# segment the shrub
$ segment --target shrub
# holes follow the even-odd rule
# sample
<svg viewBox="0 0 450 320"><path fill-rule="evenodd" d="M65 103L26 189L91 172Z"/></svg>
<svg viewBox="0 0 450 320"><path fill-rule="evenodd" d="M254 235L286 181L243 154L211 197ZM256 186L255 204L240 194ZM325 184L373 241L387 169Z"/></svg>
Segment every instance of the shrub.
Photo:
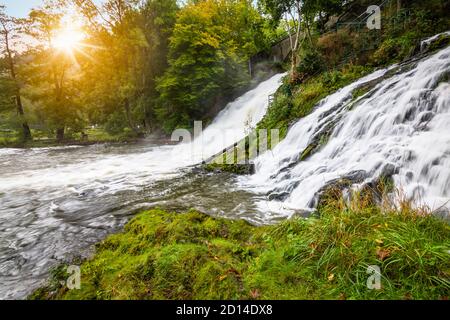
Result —
<svg viewBox="0 0 450 320"><path fill-rule="evenodd" d="M330 33L323 36L318 39L317 47L319 52L323 57L322 62L325 62L328 68L336 67L347 55L353 51L353 40L352 42L353 35L348 32L348 30L341 30L336 33Z"/></svg>
<svg viewBox="0 0 450 320"><path fill-rule="evenodd" d="M113 134L113 135L122 133L124 129L126 126L124 119L125 119L125 116L123 112L115 112L109 116L105 125L105 129L109 134Z"/></svg>
<svg viewBox="0 0 450 320"><path fill-rule="evenodd" d="M375 51L372 57L371 62L375 65L384 66L396 62L401 61L411 56L414 52L419 41L418 42L417 34L413 32L409 32L398 38L390 38L383 41L379 48Z"/></svg>
<svg viewBox="0 0 450 320"><path fill-rule="evenodd" d="M318 51L311 49L307 49L301 54L300 61L299 65L297 67L297 71L299 75L301 81L307 78L315 75L319 73L323 70L324 62L322 57Z"/></svg>

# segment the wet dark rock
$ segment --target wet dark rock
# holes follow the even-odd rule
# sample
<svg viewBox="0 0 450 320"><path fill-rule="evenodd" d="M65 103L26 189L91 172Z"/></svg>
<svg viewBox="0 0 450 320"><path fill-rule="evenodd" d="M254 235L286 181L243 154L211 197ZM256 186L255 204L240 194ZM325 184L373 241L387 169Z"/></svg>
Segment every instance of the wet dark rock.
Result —
<svg viewBox="0 0 450 320"><path fill-rule="evenodd" d="M339 198L342 194L342 192L350 187L354 184L363 182L367 178L368 174L365 170L358 170L349 173L343 177L329 181L328 183L317 192L315 197L310 202L308 206L311 207L319 207L324 204L325 196L329 196Z"/></svg>
<svg viewBox="0 0 450 320"><path fill-rule="evenodd" d="M410 171L406 173L406 177L410 182L414 177L414 173Z"/></svg>
<svg viewBox="0 0 450 320"><path fill-rule="evenodd" d="M252 162L247 164L210 164L204 165L201 167L202 169L208 171L206 172L211 172L218 173L227 172L239 175L250 175L255 174L256 171L255 166Z"/></svg>
<svg viewBox="0 0 450 320"><path fill-rule="evenodd" d="M270 193L267 197L267 200L272 201L283 201L287 199L289 197L290 193L286 191L280 193L274 192Z"/></svg>
<svg viewBox="0 0 450 320"><path fill-rule="evenodd" d="M435 114L432 112L425 112L425 113L421 115L420 122L428 122L433 119L433 118Z"/></svg>
<svg viewBox="0 0 450 320"><path fill-rule="evenodd" d="M432 166L436 166L440 165L440 160L442 159L439 158L437 158L433 160L431 164Z"/></svg>
<svg viewBox="0 0 450 320"><path fill-rule="evenodd" d="M389 164L384 165L383 169L381 171L381 176L384 177L391 177L394 175L399 173L399 168L392 164L388 163Z"/></svg>

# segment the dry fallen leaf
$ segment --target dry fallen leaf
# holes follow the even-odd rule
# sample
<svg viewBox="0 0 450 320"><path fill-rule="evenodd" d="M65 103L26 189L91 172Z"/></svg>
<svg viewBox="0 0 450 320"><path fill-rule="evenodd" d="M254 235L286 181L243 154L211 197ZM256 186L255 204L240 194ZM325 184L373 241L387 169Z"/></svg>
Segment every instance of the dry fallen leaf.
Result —
<svg viewBox="0 0 450 320"><path fill-rule="evenodd" d="M255 290L251 290L250 293L251 297L254 299L256 299L260 297L260 293L258 289L253 289Z"/></svg>
<svg viewBox="0 0 450 320"><path fill-rule="evenodd" d="M379 260L383 261L385 259L390 256L390 251L387 251L389 250L378 248L380 249L377 249L376 253Z"/></svg>

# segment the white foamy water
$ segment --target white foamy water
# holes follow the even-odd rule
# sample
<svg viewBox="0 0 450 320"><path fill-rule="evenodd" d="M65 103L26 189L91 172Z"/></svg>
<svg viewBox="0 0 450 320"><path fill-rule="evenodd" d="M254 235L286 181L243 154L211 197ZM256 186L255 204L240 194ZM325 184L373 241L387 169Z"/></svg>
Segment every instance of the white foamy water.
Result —
<svg viewBox="0 0 450 320"><path fill-rule="evenodd" d="M421 44L421 51L426 50L429 45L438 39L442 37L449 37L450 35L450 31L446 31L446 32L441 33L433 36L429 38L422 41Z"/></svg>
<svg viewBox="0 0 450 320"><path fill-rule="evenodd" d="M226 190L224 180L220 186L214 179L207 181L187 176L182 169L198 163L243 138L247 127L256 125L266 112L268 105L268 96L276 91L280 85L283 75L279 74L262 83L227 106L194 142L170 146L127 146L111 147L104 145L85 147L69 147L22 150L18 149L0 149L0 299L22 299L45 280L51 267L85 251L90 246L124 224L133 211L145 207L174 202L185 207L209 207L213 212L234 211L238 215L247 209L240 207L230 199L231 208L216 208L213 200Z"/></svg>
<svg viewBox="0 0 450 320"><path fill-rule="evenodd" d="M17 172L0 169L0 191L10 191L16 188L37 189L53 186L72 186L86 183L93 184L106 182L110 184L111 179L122 177L126 174L126 181L122 181L127 187L135 185L146 180L150 175L155 179L164 178L167 174L174 173L176 169L196 164L220 151L245 137L246 126L254 126L263 118L268 106L268 96L274 93L280 85L284 74L278 74L266 81L228 105L204 131L191 143L185 143L174 146L158 146L150 148L147 152L104 157L99 159L78 159L68 164L57 164L36 170L32 168L22 168ZM6 155L23 154L24 157L33 156L25 151L16 149L0 150L0 155ZM46 151L53 151L70 148L71 147L61 148L31 149L32 152L46 155ZM122 183L117 183L117 189L123 187ZM14 164L10 167L14 169Z"/></svg>
<svg viewBox="0 0 450 320"><path fill-rule="evenodd" d="M364 183L375 180L382 175L392 173L396 186L402 189L408 197L415 200L418 205L425 204L434 209L449 205L450 195L450 87L448 80L450 69L450 48L447 48L382 81L368 94L350 108L353 91L362 84L380 77L387 71L378 71L356 82L323 100L313 113L297 122L289 131L286 138L271 152L265 153L256 160L256 174L248 178L242 178L240 182L242 188L258 193L270 195L267 200L260 202L261 210L269 210L268 216L277 215L289 216L298 211L314 209L317 201L317 193L331 181L359 172L363 175ZM299 156L307 147L331 122L335 126L327 143L305 161L299 161Z"/></svg>

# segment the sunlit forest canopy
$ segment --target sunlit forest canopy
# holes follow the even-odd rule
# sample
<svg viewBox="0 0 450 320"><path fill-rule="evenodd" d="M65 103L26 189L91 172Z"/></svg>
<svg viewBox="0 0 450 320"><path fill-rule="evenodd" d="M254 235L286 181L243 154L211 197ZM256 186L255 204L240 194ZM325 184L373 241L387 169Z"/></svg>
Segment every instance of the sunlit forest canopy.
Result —
<svg viewBox="0 0 450 320"><path fill-rule="evenodd" d="M59 139L75 135L92 126L100 126L111 134L138 134L164 128L170 130L178 126L189 126L193 116L201 118L208 110L219 91L234 89L248 82L247 61L250 56L263 49L266 44L265 20L251 1L197 1L155 0L142 1L126 0L110 0L101 2L87 0L62 0L58 1L43 1L42 5L32 9L26 18L20 19L7 16L5 7L0 7L3 30L1 71L2 101L0 107L2 129L20 132L22 124L38 134L55 135ZM17 113L15 96L20 96L21 112ZM15 69L11 77L11 66Z"/></svg>

